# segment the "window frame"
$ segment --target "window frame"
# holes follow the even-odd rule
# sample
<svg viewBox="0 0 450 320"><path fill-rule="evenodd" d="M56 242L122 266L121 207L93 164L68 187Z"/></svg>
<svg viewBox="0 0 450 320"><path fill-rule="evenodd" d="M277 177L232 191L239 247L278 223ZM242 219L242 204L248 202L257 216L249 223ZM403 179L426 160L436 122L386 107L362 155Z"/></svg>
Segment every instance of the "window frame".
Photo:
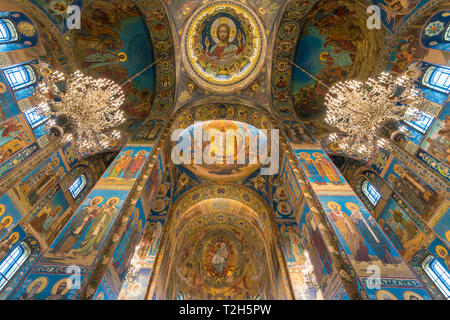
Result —
<svg viewBox="0 0 450 320"><path fill-rule="evenodd" d="M426 274L448 301L450 298L450 275L440 262L432 255L428 255L422 263L422 268ZM436 270L436 266L437 267L443 270Z"/></svg>
<svg viewBox="0 0 450 320"><path fill-rule="evenodd" d="M83 174L81 174L71 185L69 188L69 191L74 199L76 199L78 196L86 186L87 182L87 179L85 175Z"/></svg>
<svg viewBox="0 0 450 320"><path fill-rule="evenodd" d="M14 247L0 263L0 292L16 274L19 270L25 263L31 255L31 249L26 242L23 241Z"/></svg>
<svg viewBox="0 0 450 320"><path fill-rule="evenodd" d="M50 117L48 116L43 115L38 112L37 109L43 107L41 106L36 106L29 109L24 112L24 115L31 128L34 129L36 128L47 121Z"/></svg>
<svg viewBox="0 0 450 320"><path fill-rule="evenodd" d="M10 19L6 18L0 18L0 45L14 43L19 41L19 34L14 24ZM8 35L4 37L2 35L3 31L4 31L8 33Z"/></svg>
<svg viewBox="0 0 450 320"><path fill-rule="evenodd" d="M425 87L441 93L448 94L450 93L450 68L444 67L445 66L430 65L432 66L428 67L424 74L422 78L421 84ZM447 77L444 82L444 84L448 82L448 86L446 87L443 85L433 84L432 82L438 72L439 74L439 80L443 74L447 75ZM437 82L440 80L436 81Z"/></svg>
<svg viewBox="0 0 450 320"><path fill-rule="evenodd" d="M405 120L401 122L403 122L408 126L410 127L421 134L425 135L429 129L430 129L433 124L435 120L435 117L423 111L420 111L421 115L422 116L418 119L413 121ZM421 126L420 122L424 122L424 118L428 119L427 120L425 124ZM407 110L405 114L406 115L407 114L409 110Z"/></svg>
<svg viewBox="0 0 450 320"><path fill-rule="evenodd" d="M29 63L20 65L4 68L2 70L6 78L8 83L13 91L17 91L35 85L37 81L37 76L34 70ZM15 74L19 73L22 77L26 75L27 79L21 83L17 79ZM16 81L16 83L13 82Z"/></svg>
<svg viewBox="0 0 450 320"><path fill-rule="evenodd" d="M361 187L363 193L373 206L375 207L378 203L381 198L381 195L377 189L373 185L369 180L365 179L362 184Z"/></svg>

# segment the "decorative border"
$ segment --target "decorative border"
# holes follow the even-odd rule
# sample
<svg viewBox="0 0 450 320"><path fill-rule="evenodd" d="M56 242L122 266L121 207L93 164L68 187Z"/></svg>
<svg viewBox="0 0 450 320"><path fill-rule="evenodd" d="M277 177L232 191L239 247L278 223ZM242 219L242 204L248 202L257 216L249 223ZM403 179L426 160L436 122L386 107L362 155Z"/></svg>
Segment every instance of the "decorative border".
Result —
<svg viewBox="0 0 450 320"><path fill-rule="evenodd" d="M259 72L262 68L265 55L265 51L267 51L267 43L264 31L263 25L257 16L251 9L240 3L229 1L222 1L218 2L214 1L213 3L200 7L186 25L181 42L182 44L182 51L188 53L183 56L183 64L188 67L189 72L195 81L202 87L206 89L222 93L226 92L227 93L242 89L246 86L258 76ZM238 80L230 83L222 83L217 81L209 80L203 75L199 74L198 70L191 63L191 57L188 49L189 47L188 40L193 26L204 12L220 6L227 6L237 8L243 11L247 14L248 18L252 19L253 24L257 27L259 35L259 44L258 57L251 68ZM190 58L186 58L188 54Z"/></svg>

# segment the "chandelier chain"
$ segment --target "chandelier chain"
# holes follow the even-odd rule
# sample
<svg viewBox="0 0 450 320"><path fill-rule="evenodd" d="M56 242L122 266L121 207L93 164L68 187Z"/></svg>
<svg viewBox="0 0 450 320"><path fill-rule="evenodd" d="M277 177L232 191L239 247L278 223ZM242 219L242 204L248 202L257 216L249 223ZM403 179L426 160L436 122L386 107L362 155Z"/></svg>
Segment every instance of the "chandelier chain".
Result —
<svg viewBox="0 0 450 320"><path fill-rule="evenodd" d="M125 85L145 72L159 62L158 59L119 85L108 79L97 79L84 75L79 70L67 76L58 71L52 73L37 87L35 95L41 102L37 112L52 119L46 123L49 130L63 131L65 142L73 141L81 152L97 152L119 144L122 139L122 135L116 128L125 121L124 112L120 109L126 99L123 90Z"/></svg>
<svg viewBox="0 0 450 320"><path fill-rule="evenodd" d="M331 89L331 87L326 84L315 76L310 73L304 69L293 62L291 62L292 65L302 71L316 81L320 84L328 89Z"/></svg>

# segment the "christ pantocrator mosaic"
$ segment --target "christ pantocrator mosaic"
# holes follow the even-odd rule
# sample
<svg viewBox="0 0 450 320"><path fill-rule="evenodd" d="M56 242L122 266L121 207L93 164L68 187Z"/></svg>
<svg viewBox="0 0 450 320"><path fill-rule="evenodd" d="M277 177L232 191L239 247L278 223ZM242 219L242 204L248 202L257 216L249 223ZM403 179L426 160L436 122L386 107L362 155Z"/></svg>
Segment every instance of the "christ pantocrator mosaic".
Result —
<svg viewBox="0 0 450 320"><path fill-rule="evenodd" d="M246 79L256 68L260 59L262 46L261 29L253 16L238 5L227 3L219 3L205 8L193 17L188 29L188 35L186 39L186 46L188 62L197 76L207 83L218 86L226 86L238 83Z"/></svg>

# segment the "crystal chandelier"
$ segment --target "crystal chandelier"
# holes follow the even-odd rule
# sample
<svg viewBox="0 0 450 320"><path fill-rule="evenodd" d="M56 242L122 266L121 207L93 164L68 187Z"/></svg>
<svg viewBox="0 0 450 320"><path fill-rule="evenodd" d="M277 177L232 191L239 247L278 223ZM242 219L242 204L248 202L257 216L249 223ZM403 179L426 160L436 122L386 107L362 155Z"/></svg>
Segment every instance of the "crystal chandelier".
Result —
<svg viewBox="0 0 450 320"><path fill-rule="evenodd" d="M399 120L415 121L420 115L420 110L426 101L423 96L415 87L413 81L403 76L397 77L389 73L383 73L376 79L369 78L366 82L352 81L340 82L331 87L325 98L325 103L327 107L326 123L339 129L345 135L331 134L329 139L338 145L342 151L362 156L368 156L376 149L380 147L389 151L392 149L388 140L380 134L388 123L393 121L397 124Z"/></svg>
<svg viewBox="0 0 450 320"><path fill-rule="evenodd" d="M98 152L104 149L117 144L121 139L120 131L113 129L125 121L123 111L119 109L125 100L122 88L113 81L106 79L96 79L82 74L78 71L70 75L66 78L63 73L55 71L48 77L47 81L43 82L37 87L36 96L42 103L39 105L38 112L47 117L53 118L46 124L54 136L64 136L64 141L73 141L81 152Z"/></svg>

